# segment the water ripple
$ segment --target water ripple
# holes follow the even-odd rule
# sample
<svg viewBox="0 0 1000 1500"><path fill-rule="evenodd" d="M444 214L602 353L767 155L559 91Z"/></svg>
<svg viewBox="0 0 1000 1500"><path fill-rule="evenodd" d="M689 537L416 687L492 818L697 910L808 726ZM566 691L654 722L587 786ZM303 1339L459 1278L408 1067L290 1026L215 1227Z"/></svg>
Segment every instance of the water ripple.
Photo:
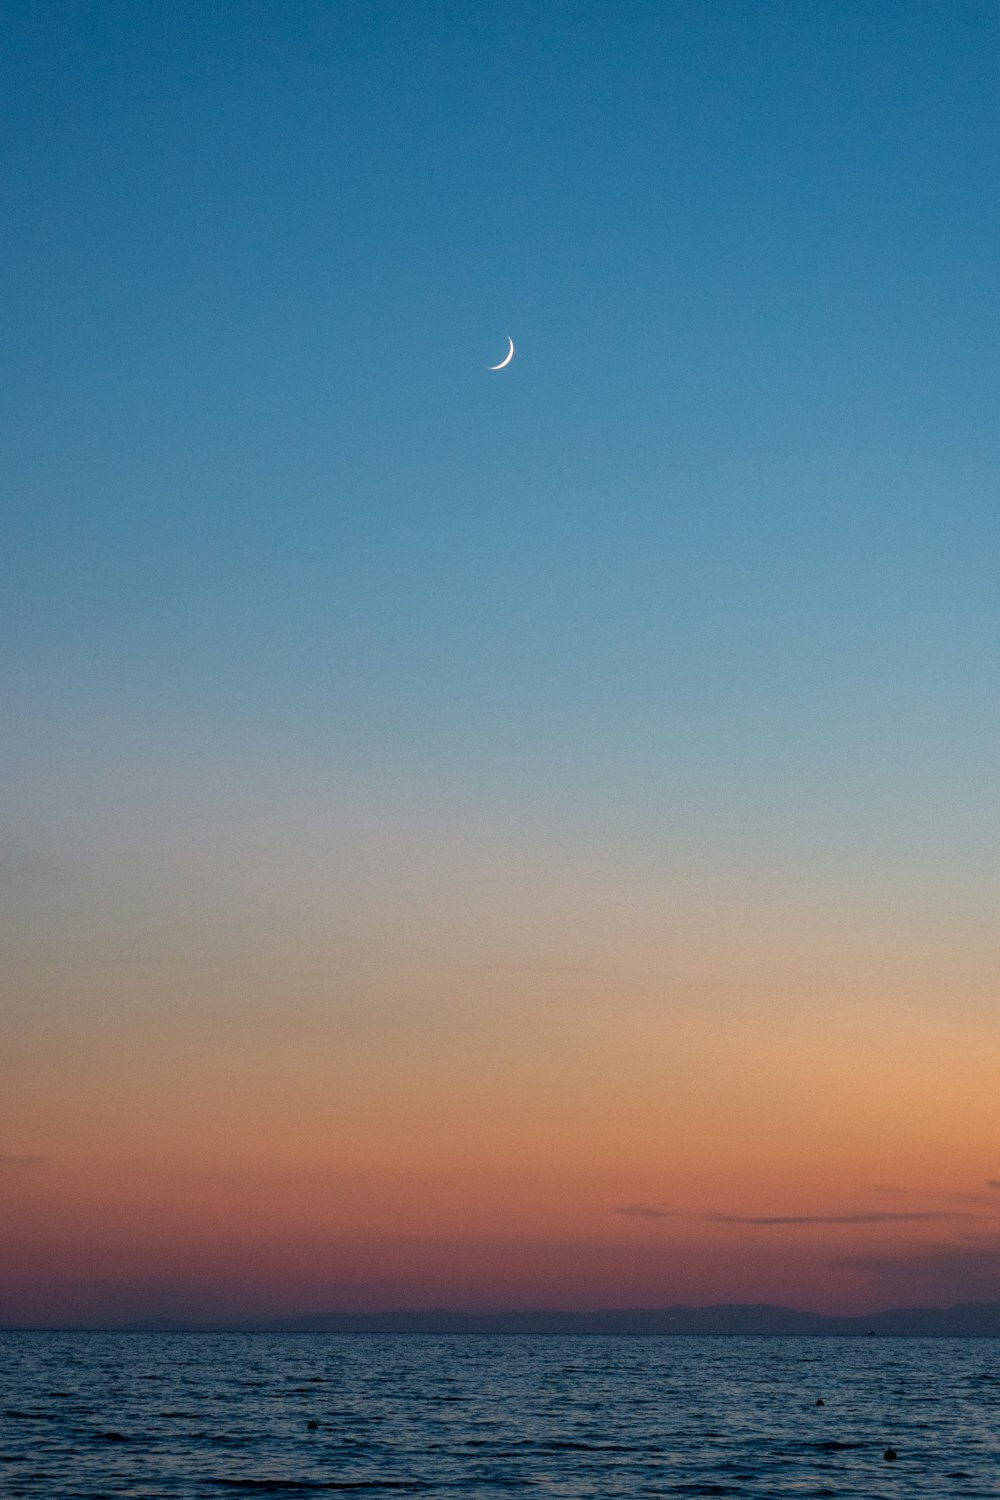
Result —
<svg viewBox="0 0 1000 1500"><path fill-rule="evenodd" d="M270 1494L417 1491L454 1500L496 1500L525 1489L554 1500L634 1500L648 1496L738 1496L740 1500L888 1500L1000 1495L1000 1340L957 1340L395 1337L302 1335L74 1334L0 1333L0 1460L3 1495L13 1500L205 1500L232 1492Z"/></svg>

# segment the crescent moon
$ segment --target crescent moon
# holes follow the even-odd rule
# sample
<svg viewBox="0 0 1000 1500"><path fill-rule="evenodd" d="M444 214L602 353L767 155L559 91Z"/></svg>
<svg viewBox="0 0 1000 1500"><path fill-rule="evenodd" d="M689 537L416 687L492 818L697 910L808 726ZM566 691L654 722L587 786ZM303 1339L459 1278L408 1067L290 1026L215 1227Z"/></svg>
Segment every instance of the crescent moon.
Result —
<svg viewBox="0 0 1000 1500"><path fill-rule="evenodd" d="M514 346L513 341L509 336L508 340L509 344L509 351L505 358L497 365L489 368L493 371L502 369L510 363L514 353Z"/></svg>

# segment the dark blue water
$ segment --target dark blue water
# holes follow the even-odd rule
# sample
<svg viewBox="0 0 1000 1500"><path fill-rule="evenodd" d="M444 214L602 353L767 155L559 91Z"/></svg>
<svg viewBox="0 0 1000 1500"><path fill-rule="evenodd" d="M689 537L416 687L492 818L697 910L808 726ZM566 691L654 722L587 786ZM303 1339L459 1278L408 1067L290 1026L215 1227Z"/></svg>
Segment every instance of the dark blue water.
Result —
<svg viewBox="0 0 1000 1500"><path fill-rule="evenodd" d="M1000 1496L1000 1340L431 1337L0 1333L0 1495L65 1500L106 1497L206 1497L407 1492L485 1500L520 1492L555 1497L720 1496L769 1497ZM888 1444L899 1453L895 1464L882 1458Z"/></svg>

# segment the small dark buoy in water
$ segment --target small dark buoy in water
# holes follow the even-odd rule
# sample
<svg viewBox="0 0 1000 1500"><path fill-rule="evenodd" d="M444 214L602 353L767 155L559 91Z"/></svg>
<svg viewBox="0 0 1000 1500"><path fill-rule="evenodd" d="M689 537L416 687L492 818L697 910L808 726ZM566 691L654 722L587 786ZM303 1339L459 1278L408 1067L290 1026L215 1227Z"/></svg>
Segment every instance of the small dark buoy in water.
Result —
<svg viewBox="0 0 1000 1500"><path fill-rule="evenodd" d="M318 1430L319 1425L317 1421L311 1418L306 1424L308 1430Z"/></svg>
<svg viewBox="0 0 1000 1500"><path fill-rule="evenodd" d="M890 1446L884 1452L883 1457L885 1461L895 1461L898 1455L895 1449Z"/></svg>
<svg viewBox="0 0 1000 1500"><path fill-rule="evenodd" d="M815 1403L816 1407L821 1407L825 1405L823 1398L818 1398Z"/></svg>

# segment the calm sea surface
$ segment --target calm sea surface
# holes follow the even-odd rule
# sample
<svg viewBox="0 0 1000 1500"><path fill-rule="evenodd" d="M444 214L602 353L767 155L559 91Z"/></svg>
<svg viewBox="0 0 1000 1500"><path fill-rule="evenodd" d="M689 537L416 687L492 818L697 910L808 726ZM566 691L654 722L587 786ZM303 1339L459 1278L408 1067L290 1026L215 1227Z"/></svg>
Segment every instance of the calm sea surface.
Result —
<svg viewBox="0 0 1000 1500"><path fill-rule="evenodd" d="M224 1497L228 1495L409 1491L482 1500L521 1491L555 1497L720 1496L767 1497L1000 1496L1000 1340L481 1337L0 1333L0 1495L65 1500L102 1497ZM882 1458L888 1444L899 1453L895 1464Z"/></svg>

